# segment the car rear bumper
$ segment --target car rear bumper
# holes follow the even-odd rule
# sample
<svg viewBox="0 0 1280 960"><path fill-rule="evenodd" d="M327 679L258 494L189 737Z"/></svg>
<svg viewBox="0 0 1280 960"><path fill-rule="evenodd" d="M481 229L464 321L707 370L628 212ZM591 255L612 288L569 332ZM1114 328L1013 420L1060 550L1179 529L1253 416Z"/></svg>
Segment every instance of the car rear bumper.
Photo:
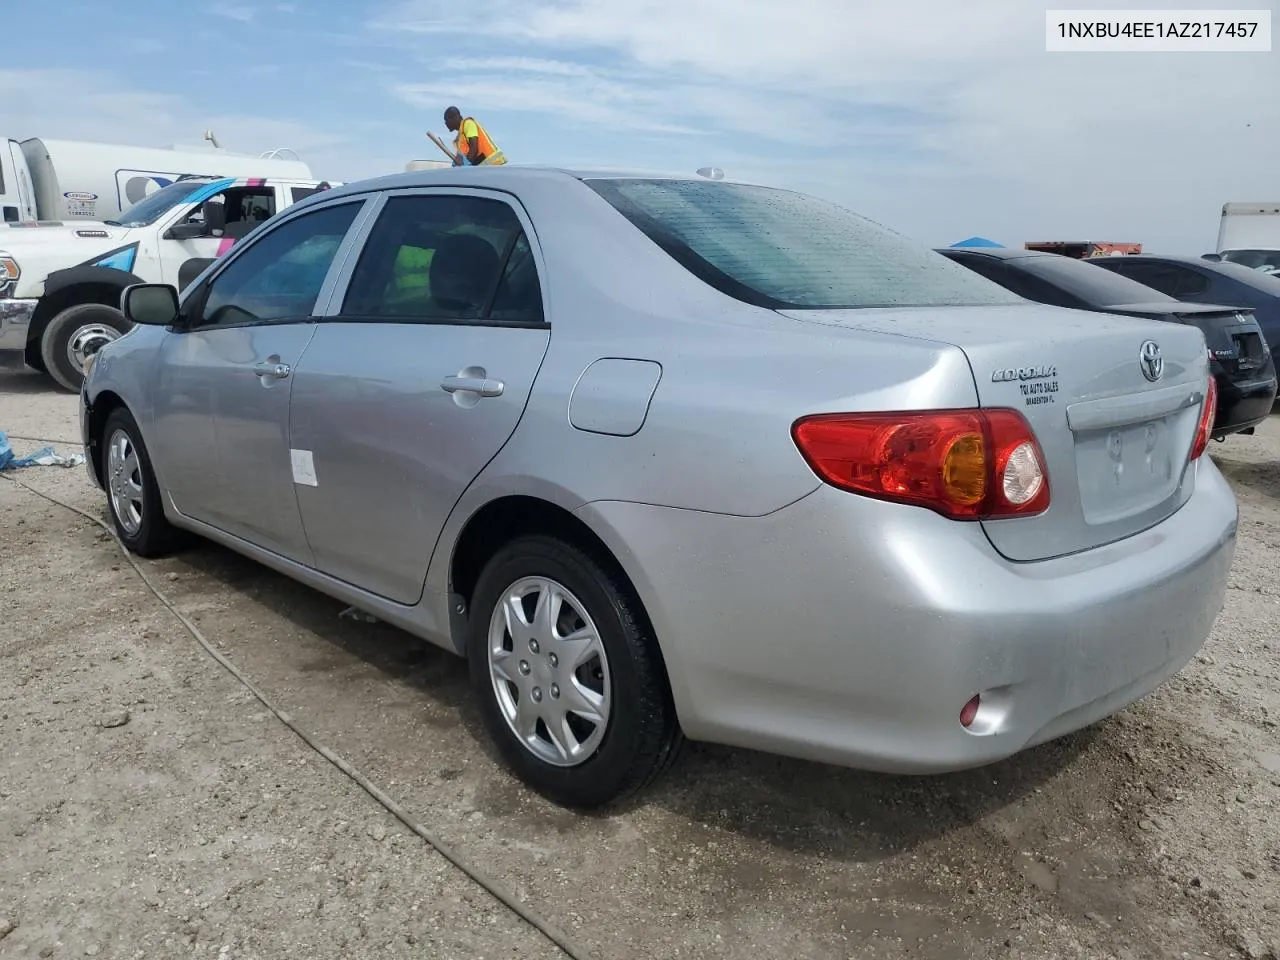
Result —
<svg viewBox="0 0 1280 960"><path fill-rule="evenodd" d="M1256 426L1270 415L1277 393L1277 378L1273 376L1255 380L1232 382L1224 377L1218 378L1219 396L1219 410L1214 427L1214 436L1222 436Z"/></svg>
<svg viewBox="0 0 1280 960"><path fill-rule="evenodd" d="M633 578L660 640L682 726L694 738L878 771L928 774L979 766L1086 726L1149 693L1188 661L1203 644L1223 603L1237 530L1237 501L1208 457L1198 463L1197 490L1179 512L1144 533L1072 556L1032 563L1010 563L997 555L979 525L949 521L927 511L864 499L826 487L768 517L749 519L618 502L589 504L578 512L609 544ZM977 692L984 704L970 731L959 725L960 708Z"/></svg>
<svg viewBox="0 0 1280 960"><path fill-rule="evenodd" d="M0 351L25 350L30 326L38 301L30 299L0 299Z"/></svg>

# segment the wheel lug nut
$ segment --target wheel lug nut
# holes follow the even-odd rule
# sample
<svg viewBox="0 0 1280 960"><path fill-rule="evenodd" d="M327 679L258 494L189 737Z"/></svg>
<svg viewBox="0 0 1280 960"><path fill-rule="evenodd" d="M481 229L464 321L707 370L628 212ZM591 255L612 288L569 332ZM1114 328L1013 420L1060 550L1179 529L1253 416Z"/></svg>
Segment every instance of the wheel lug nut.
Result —
<svg viewBox="0 0 1280 960"><path fill-rule="evenodd" d="M553 668L558 667L558 657L554 652L549 655L549 660L550 664Z"/></svg>
<svg viewBox="0 0 1280 960"><path fill-rule="evenodd" d="M519 669L522 675L526 676L530 674L531 670L530 664L526 661L522 660L519 664Z"/></svg>
<svg viewBox="0 0 1280 960"><path fill-rule="evenodd" d="M560 689L558 685L553 683L550 688L552 699L558 699L560 695Z"/></svg>
<svg viewBox="0 0 1280 960"><path fill-rule="evenodd" d="M532 691L532 699L536 702L541 702L543 698L542 690L536 686Z"/></svg>
<svg viewBox="0 0 1280 960"><path fill-rule="evenodd" d="M531 639L529 642L529 648L531 652L535 654L539 653L540 647L538 641L535 639Z"/></svg>

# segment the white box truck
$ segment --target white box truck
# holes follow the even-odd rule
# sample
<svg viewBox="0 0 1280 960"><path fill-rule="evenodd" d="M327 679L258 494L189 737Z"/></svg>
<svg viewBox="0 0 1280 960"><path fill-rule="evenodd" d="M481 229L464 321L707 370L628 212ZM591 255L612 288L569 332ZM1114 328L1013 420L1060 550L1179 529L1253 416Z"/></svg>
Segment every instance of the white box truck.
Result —
<svg viewBox="0 0 1280 960"><path fill-rule="evenodd" d="M20 141L11 138L0 142L0 221L11 223L39 221L110 221L146 196L184 177L265 177L300 180L312 180L311 168L300 159L283 157L284 149L259 157L229 152L220 148L155 148L63 140L34 138Z"/></svg>
<svg viewBox="0 0 1280 960"><path fill-rule="evenodd" d="M1216 257L1275 275L1280 273L1280 201L1265 202L1231 202L1224 204L1221 216Z"/></svg>

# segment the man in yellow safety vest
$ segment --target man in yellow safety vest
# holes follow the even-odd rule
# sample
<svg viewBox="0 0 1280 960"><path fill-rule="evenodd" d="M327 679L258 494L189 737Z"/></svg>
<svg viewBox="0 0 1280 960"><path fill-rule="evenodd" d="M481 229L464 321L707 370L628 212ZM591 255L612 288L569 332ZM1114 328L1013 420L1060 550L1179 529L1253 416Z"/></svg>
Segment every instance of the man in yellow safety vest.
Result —
<svg viewBox="0 0 1280 960"><path fill-rule="evenodd" d="M449 106L444 114L444 121L448 129L455 134L454 166L487 164L492 165L506 164L506 160L502 152L493 142L483 127L473 117L464 117L456 106Z"/></svg>

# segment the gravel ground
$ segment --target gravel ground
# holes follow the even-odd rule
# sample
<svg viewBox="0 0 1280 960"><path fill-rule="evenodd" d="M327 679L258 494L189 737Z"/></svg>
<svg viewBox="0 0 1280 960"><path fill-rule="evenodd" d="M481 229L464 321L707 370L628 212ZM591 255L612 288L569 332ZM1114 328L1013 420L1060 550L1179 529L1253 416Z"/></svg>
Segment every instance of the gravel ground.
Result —
<svg viewBox="0 0 1280 960"><path fill-rule="evenodd" d="M1274 623L1280 596L1280 421L1212 449L1241 499L1241 540L1227 605L1199 659L1149 698L1099 726L982 770L932 779L879 776L694 744L668 777L633 805L605 816L577 816L548 805L516 784L493 758L470 700L462 662L386 626L340 619L341 605L209 544L143 567L166 596L303 728L355 765L420 821L603 960L630 958L1140 958L1221 957L1280 958L1280 693L1280 640ZM282 724L201 649L98 528L9 481L0 486L0 865L0 957L205 957L227 960L346 957L563 958L562 953L429 847ZM21 454L51 441L63 454L77 451L76 400L32 373L0 370L0 425ZM19 480L102 517L104 500L79 469L32 468Z"/></svg>

